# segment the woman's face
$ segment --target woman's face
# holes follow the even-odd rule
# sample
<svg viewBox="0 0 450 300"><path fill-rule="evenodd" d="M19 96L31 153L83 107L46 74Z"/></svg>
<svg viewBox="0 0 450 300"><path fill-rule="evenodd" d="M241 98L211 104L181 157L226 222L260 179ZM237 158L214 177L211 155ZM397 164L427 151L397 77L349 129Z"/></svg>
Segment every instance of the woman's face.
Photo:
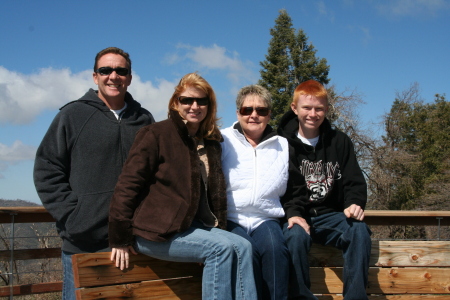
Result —
<svg viewBox="0 0 450 300"><path fill-rule="evenodd" d="M196 100L189 104L182 104L179 99L178 104L178 109L180 116L188 122L187 125L189 129L197 131L201 123L205 118L207 114L208 110L208 105L199 105L198 102L202 104L202 100ZM204 91L196 88L191 87L187 87L187 89L183 91L180 95L181 99L187 97L188 103L193 100L188 98L193 98L197 99L206 98L207 96Z"/></svg>
<svg viewBox="0 0 450 300"><path fill-rule="evenodd" d="M263 116L259 115L255 108L267 108L267 106L262 99L257 95L247 95L243 102L241 109L244 108L254 108L250 115L244 115L237 111L238 120L245 134L253 139L260 139L270 119L270 114Z"/></svg>

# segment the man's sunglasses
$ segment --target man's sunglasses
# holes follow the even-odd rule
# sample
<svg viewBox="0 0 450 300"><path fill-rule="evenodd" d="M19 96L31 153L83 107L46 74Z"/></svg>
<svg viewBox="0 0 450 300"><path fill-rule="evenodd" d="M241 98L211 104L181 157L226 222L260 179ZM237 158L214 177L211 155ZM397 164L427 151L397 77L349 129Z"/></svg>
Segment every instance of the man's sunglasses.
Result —
<svg viewBox="0 0 450 300"><path fill-rule="evenodd" d="M129 69L127 68L117 67L119 68L104 67L100 67L102 68L98 68L95 72L100 74L101 75L109 75L114 71L120 76L125 76L129 74Z"/></svg>
<svg viewBox="0 0 450 300"><path fill-rule="evenodd" d="M251 115L253 112L253 110L256 110L256 113L260 116L267 116L269 113L269 109L266 107L255 107L257 108L249 107L241 107L240 111L238 112L242 115Z"/></svg>
<svg viewBox="0 0 450 300"><path fill-rule="evenodd" d="M208 97L200 98L192 97L180 96L179 95L178 100L181 104L188 105L192 105L194 101L196 101L198 106L205 106L209 104L209 99Z"/></svg>

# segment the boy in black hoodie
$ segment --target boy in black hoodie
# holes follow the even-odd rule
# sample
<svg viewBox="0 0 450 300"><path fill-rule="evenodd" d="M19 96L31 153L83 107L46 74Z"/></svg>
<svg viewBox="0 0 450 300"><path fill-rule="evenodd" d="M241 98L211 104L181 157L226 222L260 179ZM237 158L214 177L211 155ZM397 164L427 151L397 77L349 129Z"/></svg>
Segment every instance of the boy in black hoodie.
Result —
<svg viewBox="0 0 450 300"><path fill-rule="evenodd" d="M308 255L312 242L333 246L342 250L344 259L344 289L343 294L345 300L354 299L361 300L368 299L365 291L368 280L368 272L371 247L370 230L364 222L364 210L367 199L367 187L364 177L356 159L352 143L349 137L341 132L333 129L325 116L328 109L328 97L326 89L318 81L310 80L300 84L295 90L291 110L282 117L278 130L279 135L286 137L294 150L294 155L291 155L290 182L288 189L282 200L286 215L287 221L283 228L292 259L293 267L290 280L290 297L294 299L318 299L309 291L310 285Z"/></svg>

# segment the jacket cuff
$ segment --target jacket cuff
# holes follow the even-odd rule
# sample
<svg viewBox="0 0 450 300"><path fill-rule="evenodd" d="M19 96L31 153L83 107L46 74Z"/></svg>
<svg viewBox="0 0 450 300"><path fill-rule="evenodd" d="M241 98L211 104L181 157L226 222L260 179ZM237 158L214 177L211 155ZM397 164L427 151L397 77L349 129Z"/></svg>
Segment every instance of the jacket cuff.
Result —
<svg viewBox="0 0 450 300"><path fill-rule="evenodd" d="M299 207L295 208L291 208L285 211L286 219L288 219L292 217L300 217L305 218L304 214L304 210L305 211L303 207Z"/></svg>
<svg viewBox="0 0 450 300"><path fill-rule="evenodd" d="M134 236L132 232L132 227L130 221L121 221L117 222L109 222L109 244L111 248L126 247L134 244Z"/></svg>

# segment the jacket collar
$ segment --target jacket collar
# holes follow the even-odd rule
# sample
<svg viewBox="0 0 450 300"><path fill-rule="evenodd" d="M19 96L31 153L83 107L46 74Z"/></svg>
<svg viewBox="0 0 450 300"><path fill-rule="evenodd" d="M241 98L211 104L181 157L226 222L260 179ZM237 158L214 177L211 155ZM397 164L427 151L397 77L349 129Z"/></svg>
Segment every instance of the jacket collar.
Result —
<svg viewBox="0 0 450 300"><path fill-rule="evenodd" d="M277 134L269 124L268 123L264 131L263 132L262 137L259 143L269 139ZM233 126L233 129L235 129L244 136L246 136L245 135L239 122L235 122Z"/></svg>
<svg viewBox="0 0 450 300"><path fill-rule="evenodd" d="M287 113L285 113L281 119L277 130L278 134L288 139L292 145L298 145L304 148L306 152L314 151L315 147L308 145L304 144L297 136L298 131L299 127L298 118L296 114L290 109ZM320 147L324 146L326 142L332 131L331 123L326 117L323 122L319 128L320 134L319 142L316 147Z"/></svg>
<svg viewBox="0 0 450 300"><path fill-rule="evenodd" d="M64 107L68 105L76 102L80 102L94 107L102 111L109 112L110 110L106 105L98 96L98 91L94 90L90 88L87 93L77 100L72 101L67 103L63 106L60 109L60 110L64 108ZM124 100L127 105L127 109L125 110L131 110L129 109L137 110L141 108L141 107L140 103L133 99L132 95L128 92L126 92Z"/></svg>
<svg viewBox="0 0 450 300"><path fill-rule="evenodd" d="M178 133L183 141L191 148L196 146L196 143L193 137L190 136L186 125L184 121L178 112L178 111L173 110L169 110L169 118L173 123Z"/></svg>

